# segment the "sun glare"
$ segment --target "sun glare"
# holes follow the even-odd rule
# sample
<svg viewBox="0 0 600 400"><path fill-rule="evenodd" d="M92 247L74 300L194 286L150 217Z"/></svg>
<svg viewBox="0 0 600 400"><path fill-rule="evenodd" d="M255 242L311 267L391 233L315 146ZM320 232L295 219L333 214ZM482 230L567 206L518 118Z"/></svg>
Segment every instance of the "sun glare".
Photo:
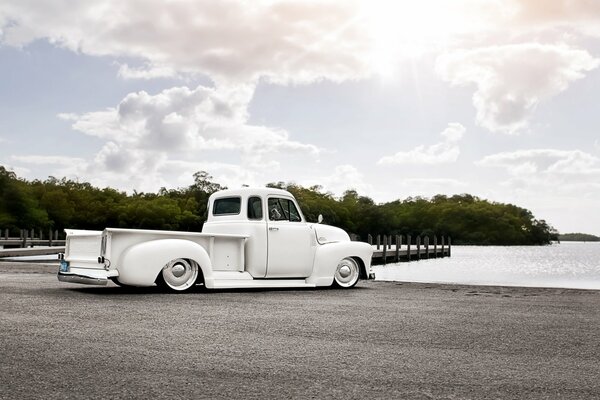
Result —
<svg viewBox="0 0 600 400"><path fill-rule="evenodd" d="M371 59L375 70L384 77L392 75L398 61L404 59L414 59L430 51L446 47L453 40L459 35L466 33L473 25L473 19L465 12L467 7L459 6L459 2L439 0L405 1L374 0L362 3L361 13L365 22L373 43Z"/></svg>

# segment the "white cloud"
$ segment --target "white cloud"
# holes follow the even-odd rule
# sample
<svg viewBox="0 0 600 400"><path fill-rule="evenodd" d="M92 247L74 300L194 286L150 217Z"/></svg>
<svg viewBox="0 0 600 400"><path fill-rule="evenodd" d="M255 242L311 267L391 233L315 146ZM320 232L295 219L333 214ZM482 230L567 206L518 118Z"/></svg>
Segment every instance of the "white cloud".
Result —
<svg viewBox="0 0 600 400"><path fill-rule="evenodd" d="M513 134L519 133L527 127L529 118L539 103L567 89L570 83L583 77L585 73L600 65L600 59L594 58L585 50L574 49L562 44L558 45L549 45L534 43L524 43L457 51L439 57L436 66L438 73L446 80L455 85L475 84L477 88L473 97L473 103L477 111L477 120L478 124L492 131Z"/></svg>
<svg viewBox="0 0 600 400"><path fill-rule="evenodd" d="M520 150L512 152L506 152L489 155L476 163L479 165L493 167L500 167L504 168L511 174L517 176L540 174L550 174L554 176L563 175L571 175L575 174L584 176L589 175L600 174L600 158L578 150L532 149L530 150Z"/></svg>
<svg viewBox="0 0 600 400"><path fill-rule="evenodd" d="M598 26L600 22L600 3L596 1L582 0L555 0L551 1L543 0L519 0L514 2L513 11L510 16L512 20L523 27L529 27L533 26L538 29L544 28L548 29L569 27L590 35L600 35L600 30Z"/></svg>
<svg viewBox="0 0 600 400"><path fill-rule="evenodd" d="M191 161L215 151L226 151L239 155L238 166L229 165L227 173L219 173L234 183L251 181L262 171L279 169L279 160L294 154L316 157L320 151L316 146L292 140L286 130L249 124L247 108L253 94L254 87L250 85L240 85L235 88L224 86L213 88L198 86L195 90L184 87L171 88L154 95L144 92L130 93L115 107L80 115L69 113L59 114L59 118L71 122L74 130L105 140L104 145L91 161L79 163L85 165L77 172L94 177L104 184L112 184L124 188L140 187L144 190L154 190L161 186L167 186L167 176L180 178L184 173L193 173L189 166L200 165ZM32 163L42 159L29 156L20 161ZM220 170L225 171L222 163Z"/></svg>
<svg viewBox="0 0 600 400"><path fill-rule="evenodd" d="M97 0L93 1L62 1L49 3L41 1L3 2L0 6L0 42L14 46L24 46L37 39L45 38L59 46L90 55L132 58L146 61L142 68L133 68L123 63L119 75L128 78L148 78L162 76L173 76L174 72L206 74L218 81L237 82L250 82L262 77L279 82L311 82L317 79L325 78L337 81L365 76L370 71L365 54L369 37L363 32L364 26L356 23L358 6L354 1L329 1L314 2L257 0L250 3L240 0L213 1L209 0L183 0L168 2L157 0Z"/></svg>
<svg viewBox="0 0 600 400"><path fill-rule="evenodd" d="M308 179L300 183L305 186L321 185L324 189L337 195L341 195L347 190L353 189L363 195L371 195L374 189L372 185L366 182L365 178L363 173L359 171L356 167L348 164L344 164L342 165L337 165L329 175L324 176L320 176L314 179Z"/></svg>
<svg viewBox="0 0 600 400"><path fill-rule="evenodd" d="M133 68L126 64L121 64L118 72L118 76L124 79L149 79L169 77L174 77L178 75L174 69L170 67L150 65L146 65L143 67Z"/></svg>
<svg viewBox="0 0 600 400"><path fill-rule="evenodd" d="M392 164L436 164L454 162L457 160L460 153L458 143L462 138L466 130L464 126L459 123L449 123L447 128L440 135L444 137L444 141L438 143L427 147L423 145L417 147L407 152L398 152L392 156L384 156L377 163L381 165Z"/></svg>

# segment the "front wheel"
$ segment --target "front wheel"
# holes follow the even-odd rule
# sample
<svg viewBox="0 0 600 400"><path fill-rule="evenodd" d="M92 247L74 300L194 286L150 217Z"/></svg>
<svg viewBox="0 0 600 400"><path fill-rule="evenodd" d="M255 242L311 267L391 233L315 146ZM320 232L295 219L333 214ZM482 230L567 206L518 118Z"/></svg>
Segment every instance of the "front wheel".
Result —
<svg viewBox="0 0 600 400"><path fill-rule="evenodd" d="M163 268L157 279L157 284L160 286L164 286L176 292L182 292L189 289L195 285L199 275L199 266L195 261L181 258L177 258L167 263Z"/></svg>
<svg viewBox="0 0 600 400"><path fill-rule="evenodd" d="M357 261L352 258L348 257L340 261L336 268L334 276L334 285L343 288L350 288L356 285L359 279L360 271Z"/></svg>

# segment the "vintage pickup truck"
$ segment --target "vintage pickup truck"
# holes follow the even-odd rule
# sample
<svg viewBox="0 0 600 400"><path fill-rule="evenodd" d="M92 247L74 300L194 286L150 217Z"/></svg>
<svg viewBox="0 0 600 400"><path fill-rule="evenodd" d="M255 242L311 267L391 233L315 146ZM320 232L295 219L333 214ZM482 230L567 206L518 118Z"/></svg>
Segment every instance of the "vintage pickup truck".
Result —
<svg viewBox="0 0 600 400"><path fill-rule="evenodd" d="M372 248L368 243L350 241L348 234L341 229L319 223L310 223L306 221L294 197L287 191L271 188L244 188L216 192L209 197L208 216L201 233L107 228L102 231L67 230L65 254L59 255L61 262L57 278L64 282L106 285L109 279L121 286L151 286L155 284L177 292L189 290L197 284L209 289L222 288L314 287L334 285L343 288L353 287L360 278L373 280L374 274L371 269Z"/></svg>

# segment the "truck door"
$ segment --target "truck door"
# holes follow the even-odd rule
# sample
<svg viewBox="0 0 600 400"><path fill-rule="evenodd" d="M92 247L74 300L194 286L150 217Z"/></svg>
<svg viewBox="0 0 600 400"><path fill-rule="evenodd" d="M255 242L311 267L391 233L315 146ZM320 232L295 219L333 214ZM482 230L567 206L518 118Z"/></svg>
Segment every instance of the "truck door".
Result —
<svg viewBox="0 0 600 400"><path fill-rule="evenodd" d="M301 278L308 277L312 271L315 247L314 232L308 224L304 221L294 201L290 198L272 196L268 198L268 214L267 218L268 230L268 250L267 271L266 278Z"/></svg>

